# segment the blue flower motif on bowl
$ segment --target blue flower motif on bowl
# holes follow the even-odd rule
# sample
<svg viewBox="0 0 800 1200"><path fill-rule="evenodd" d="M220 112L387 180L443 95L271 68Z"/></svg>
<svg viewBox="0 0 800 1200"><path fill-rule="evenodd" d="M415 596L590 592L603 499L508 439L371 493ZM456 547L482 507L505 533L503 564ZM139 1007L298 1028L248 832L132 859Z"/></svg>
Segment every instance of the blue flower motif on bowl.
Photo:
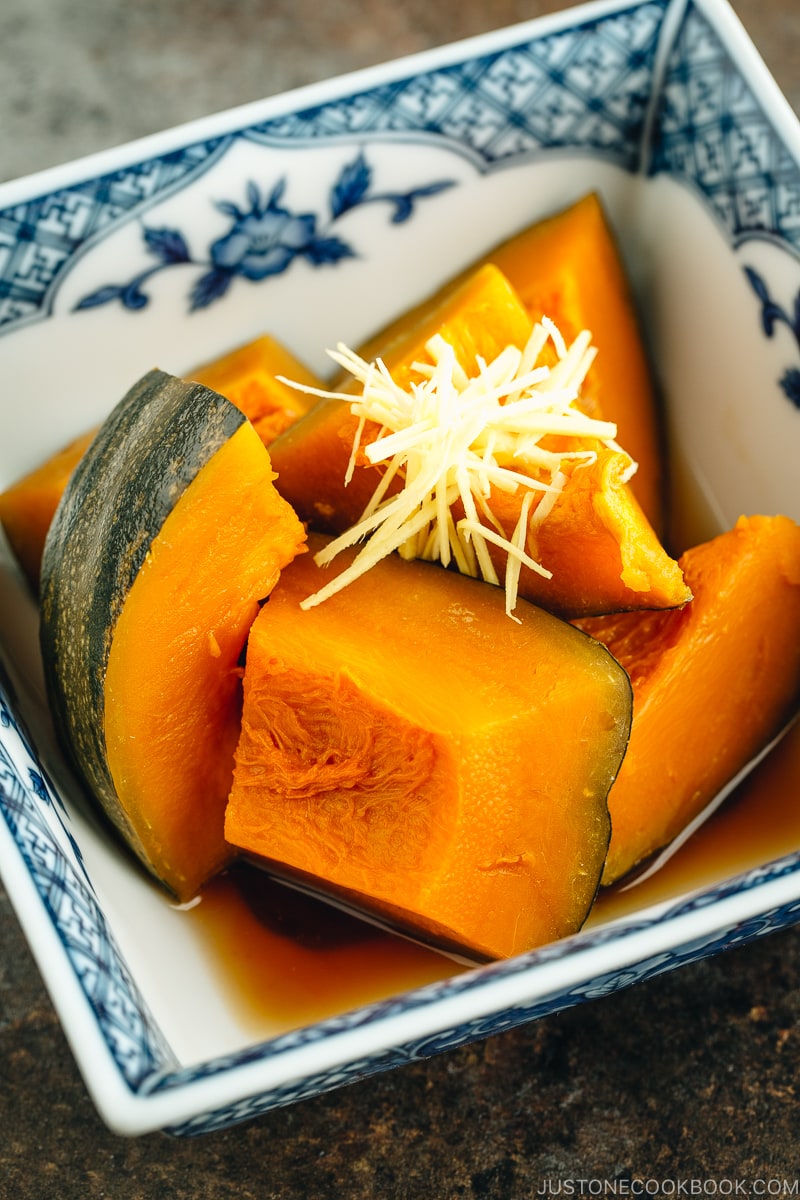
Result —
<svg viewBox="0 0 800 1200"><path fill-rule="evenodd" d="M745 318L761 342L788 331L800 352L800 299L796 278L778 267L800 257L800 156L784 138L712 0L624 0L583 10L572 20L521 32L378 79L286 111L269 109L242 128L238 116L189 145L174 139L153 158L127 156L89 172L8 194L0 204L0 338L11 362L37 322L46 347L50 324L89 342L96 334L81 310L104 309L100 329L122 322L108 345L130 345L127 316L145 309L161 332L161 315L175 320L246 292L246 284L271 284L271 296L297 265L342 267L368 265L371 244L353 213L378 204L390 240L426 199L452 190L425 214L438 218L475 186L493 188L551 162L581 163L588 180L612 170L652 184L677 183L710 215L730 249L737 274L748 254ZM746 871L656 912L593 929L533 953L231 1049L212 1040L201 1056L184 1058L162 1028L162 993L138 977L94 886L91 853L84 857L81 833L17 714L17 696L0 669L0 852L4 836L14 869L32 882L25 912L36 898L57 936L64 963L44 962L54 979L74 978L126 1096L125 1125L194 1136L250 1119L267 1110L571 1007L800 920L800 862L797 855ZM417 186L418 159L396 193L380 186L383 146L391 142L420 148L430 165ZM273 154L287 164L291 149L338 160L297 202L294 189L303 186L302 153L287 168L262 166ZM800 367L780 364L780 410L800 408ZM94 250L126 229L124 266L95 268ZM190 235L188 209L160 205L196 196L200 226L214 209L214 224ZM149 284L168 272L172 280L188 279L187 292L167 297ZM231 157L235 171L208 201L210 175ZM59 334L51 355L61 382L70 339ZM93 1083L98 1077L95 1060L76 1037L81 1062ZM225 303L212 312L225 328Z"/></svg>
<svg viewBox="0 0 800 1200"><path fill-rule="evenodd" d="M336 264L357 254L351 242L330 230L334 223L362 204L382 202L393 206L392 224L404 223L413 215L417 201L431 197L453 186L453 180L441 180L400 193L372 191L372 171L362 151L353 160L344 166L329 193L329 219L323 224L315 212L294 213L285 203L286 178L281 178L264 199L257 184L251 180L247 188L247 209L227 199L215 206L232 221L229 230L210 245L208 260L195 259L180 229L143 227L145 246L158 261L123 284L105 285L79 300L76 309L92 309L116 300L129 310L143 309L151 300L142 286L159 271L178 265L196 265L208 268L196 281L190 293L190 310L202 309L224 296L237 275L255 284L285 272L300 257L316 267Z"/></svg>
<svg viewBox="0 0 800 1200"><path fill-rule="evenodd" d="M800 291L795 297L793 312L789 313L771 297L768 287L761 275L753 267L745 267L745 274L755 293L761 302L761 321L763 330L767 337L773 337L777 324L784 324L792 333L800 350ZM780 380L780 385L786 396L795 407L800 409L800 368L787 368Z"/></svg>

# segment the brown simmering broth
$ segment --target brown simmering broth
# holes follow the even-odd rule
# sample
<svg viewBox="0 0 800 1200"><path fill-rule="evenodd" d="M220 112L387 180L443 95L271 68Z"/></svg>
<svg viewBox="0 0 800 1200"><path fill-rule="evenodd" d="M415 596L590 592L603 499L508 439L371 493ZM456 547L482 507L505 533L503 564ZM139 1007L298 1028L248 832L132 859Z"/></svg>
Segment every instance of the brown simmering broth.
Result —
<svg viewBox="0 0 800 1200"><path fill-rule="evenodd" d="M451 958L381 929L278 882L256 867L240 861L204 888L200 903L186 912L187 918L197 925L230 988L231 1000L242 1023L259 1032L275 1035L452 975L465 968Z"/></svg>
<svg viewBox="0 0 800 1200"><path fill-rule="evenodd" d="M376 928L330 906L277 883L255 867L241 863L206 887L200 903L186 913L187 919L195 923L227 982L239 1019L257 1034L278 1034L452 975L466 969L453 959ZM742 783L719 810L653 874L643 872L601 892L586 927L592 927L712 884L800 848L800 725L796 725L750 777Z"/></svg>
<svg viewBox="0 0 800 1200"><path fill-rule="evenodd" d="M714 814L654 873L640 872L640 879L634 874L601 894L589 920L595 925L671 899L690 891L711 885L800 849L800 724L796 723L750 776L745 779Z"/></svg>

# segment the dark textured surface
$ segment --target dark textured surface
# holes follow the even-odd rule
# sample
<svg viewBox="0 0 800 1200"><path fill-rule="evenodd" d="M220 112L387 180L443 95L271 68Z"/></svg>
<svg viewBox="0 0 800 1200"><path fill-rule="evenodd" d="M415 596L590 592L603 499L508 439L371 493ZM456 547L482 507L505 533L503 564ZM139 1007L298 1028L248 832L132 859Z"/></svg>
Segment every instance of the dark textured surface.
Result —
<svg viewBox="0 0 800 1200"><path fill-rule="evenodd" d="M573 1195L598 1195L616 1179L617 1195L661 1182L676 1195L797 1195L800 1065L800 931L788 931L505 1035L265 1116L252 1124L187 1143L156 1135L128 1141L107 1132L94 1111L7 900L0 894L0 1200L128 1200L251 1200L478 1197L517 1200L573 1185ZM2 0L0 15L0 177L8 178L275 91L564 7L560 2L416 0L333 0L329 3L202 0ZM800 108L800 6L797 0L736 0L738 12L796 110Z"/></svg>
<svg viewBox="0 0 800 1200"><path fill-rule="evenodd" d="M794 932L781 934L522 1029L270 1114L252 1123L194 1141L176 1141L157 1134L128 1142L105 1131L84 1091L52 1010L35 981L20 934L4 913L0 1080L0 1195L41 1200L86 1200L91 1197L205 1200L383 1198L527 1198L584 1179L586 1196L607 1180L678 1181L745 1187L797 1180L797 1080L800 1069L800 944Z"/></svg>

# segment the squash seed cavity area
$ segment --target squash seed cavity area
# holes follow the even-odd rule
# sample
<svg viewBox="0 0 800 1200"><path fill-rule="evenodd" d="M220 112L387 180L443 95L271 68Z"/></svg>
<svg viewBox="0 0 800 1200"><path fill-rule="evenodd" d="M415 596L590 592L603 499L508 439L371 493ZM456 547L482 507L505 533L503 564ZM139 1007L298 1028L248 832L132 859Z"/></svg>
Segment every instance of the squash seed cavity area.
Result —
<svg viewBox="0 0 800 1200"><path fill-rule="evenodd" d="M380 704L344 674L308 673L273 662L246 691L242 728L227 819L241 839L247 825L247 845L296 868L320 874L343 886L359 888L379 870L385 880L406 880L436 860L444 835L439 829L449 788L433 734Z"/></svg>

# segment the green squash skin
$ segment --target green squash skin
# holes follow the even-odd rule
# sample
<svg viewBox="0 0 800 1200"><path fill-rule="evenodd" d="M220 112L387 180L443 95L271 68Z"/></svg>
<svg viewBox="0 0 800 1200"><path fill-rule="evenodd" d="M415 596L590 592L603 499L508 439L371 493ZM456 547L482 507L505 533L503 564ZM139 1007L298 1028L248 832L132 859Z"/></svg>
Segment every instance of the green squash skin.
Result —
<svg viewBox="0 0 800 1200"><path fill-rule="evenodd" d="M155 369L138 381L110 414L74 472L51 524L44 548L40 593L40 641L48 699L58 737L76 773L145 863L148 859L117 797L106 759L104 683L116 623L130 588L167 516L203 467L247 419L231 402L200 384L189 383Z"/></svg>

